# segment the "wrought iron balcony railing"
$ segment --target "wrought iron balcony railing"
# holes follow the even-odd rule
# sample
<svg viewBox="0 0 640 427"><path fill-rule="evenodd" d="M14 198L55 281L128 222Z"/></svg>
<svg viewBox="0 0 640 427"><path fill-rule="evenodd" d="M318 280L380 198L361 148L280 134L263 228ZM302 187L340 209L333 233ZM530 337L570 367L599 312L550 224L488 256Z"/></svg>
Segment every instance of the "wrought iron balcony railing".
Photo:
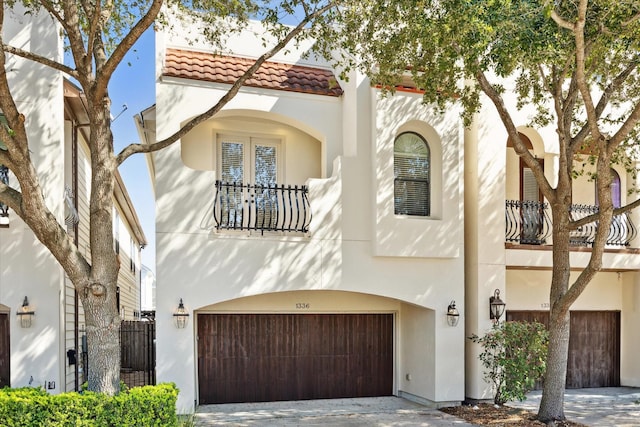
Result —
<svg viewBox="0 0 640 427"><path fill-rule="evenodd" d="M505 237L507 242L542 245L547 243L552 231L552 222L548 204L539 202L507 200L505 213L506 217L506 228ZM609 232L606 244L612 246L628 247L637 234L637 229L631 220L630 213L626 213L614 216ZM598 223L595 221L582 226L570 233L570 245L588 247L593 245ZM572 220L577 220L598 212L598 206L584 205L571 205Z"/></svg>
<svg viewBox="0 0 640 427"><path fill-rule="evenodd" d="M308 233L312 217L308 195L308 190L307 186L245 184L216 181L215 186L216 190L213 211L214 223L217 230L259 231L263 234L267 232L287 232Z"/></svg>

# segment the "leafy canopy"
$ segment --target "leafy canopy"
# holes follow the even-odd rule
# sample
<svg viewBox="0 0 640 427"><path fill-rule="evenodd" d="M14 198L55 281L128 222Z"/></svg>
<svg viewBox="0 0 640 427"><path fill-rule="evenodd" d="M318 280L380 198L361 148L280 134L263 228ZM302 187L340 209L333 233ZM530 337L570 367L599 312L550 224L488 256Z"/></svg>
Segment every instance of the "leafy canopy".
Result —
<svg viewBox="0 0 640 427"><path fill-rule="evenodd" d="M466 108L467 123L479 106L478 86L462 84L476 79L478 73L489 71L498 79L515 75L520 107L529 102L538 105L539 112L535 120L539 125L549 124L551 117L548 107L551 95L555 90L566 91L575 68L575 44L572 32L559 26L551 17L553 11L569 22L575 22L577 1L496 0L481 1L471 0L364 0L350 3L341 9L340 23L331 39L362 61L358 64L377 83L392 89L398 82L402 73L410 73L416 85L425 90L424 101L444 108L451 102L460 100ZM590 2L586 26L588 78L600 92L632 62L637 62L640 39L639 2L632 0L596 0ZM615 102L636 102L640 96L639 77L635 74L611 99ZM357 64L351 56L345 55L341 58L353 67ZM613 123L619 121L620 114L605 118ZM494 86L502 93L501 79ZM554 80L554 73L561 73L563 78Z"/></svg>

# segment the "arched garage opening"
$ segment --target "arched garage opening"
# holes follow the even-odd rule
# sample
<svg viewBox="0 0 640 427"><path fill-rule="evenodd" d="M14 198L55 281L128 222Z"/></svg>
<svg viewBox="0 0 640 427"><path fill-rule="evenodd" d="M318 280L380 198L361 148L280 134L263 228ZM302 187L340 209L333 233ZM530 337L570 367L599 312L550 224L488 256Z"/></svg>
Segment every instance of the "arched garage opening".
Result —
<svg viewBox="0 0 640 427"><path fill-rule="evenodd" d="M396 394L397 350L399 339L399 321L404 303L391 299L348 292L328 291L297 291L277 293L237 299L203 308L196 313L197 349L197 379L199 404L385 396ZM325 309L333 299L334 310Z"/></svg>

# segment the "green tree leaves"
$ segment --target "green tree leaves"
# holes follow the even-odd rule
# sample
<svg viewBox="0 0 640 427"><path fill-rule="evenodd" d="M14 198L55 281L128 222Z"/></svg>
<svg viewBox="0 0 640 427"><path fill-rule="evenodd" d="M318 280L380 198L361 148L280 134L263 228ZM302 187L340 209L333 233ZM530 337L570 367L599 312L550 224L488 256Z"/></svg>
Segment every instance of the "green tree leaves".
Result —
<svg viewBox="0 0 640 427"><path fill-rule="evenodd" d="M534 388L536 381L540 379L544 373L546 366L545 362L548 343L548 334L544 326L537 322L504 322L496 324L492 330L483 337L473 335L469 338L475 343L482 344L483 350L479 357L485 369L485 379L494 385L494 403L502 405L508 401L517 399L521 401L526 398L526 393Z"/></svg>

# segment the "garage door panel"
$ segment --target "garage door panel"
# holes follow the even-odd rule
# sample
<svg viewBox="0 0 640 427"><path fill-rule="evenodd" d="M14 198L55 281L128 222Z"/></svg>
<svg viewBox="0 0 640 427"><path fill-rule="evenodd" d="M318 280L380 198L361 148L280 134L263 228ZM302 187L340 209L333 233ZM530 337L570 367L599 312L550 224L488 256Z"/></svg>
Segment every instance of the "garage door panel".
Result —
<svg viewBox="0 0 640 427"><path fill-rule="evenodd" d="M614 387L620 385L620 311L571 311L571 318L566 387L571 388L604 387ZM507 320L536 321L548 325L549 321L549 311L507 311Z"/></svg>
<svg viewBox="0 0 640 427"><path fill-rule="evenodd" d="M200 314L198 318L198 358L200 403L217 403L390 395L392 391L393 374L393 314L320 314L298 315L257 314L245 315L223 314Z"/></svg>

